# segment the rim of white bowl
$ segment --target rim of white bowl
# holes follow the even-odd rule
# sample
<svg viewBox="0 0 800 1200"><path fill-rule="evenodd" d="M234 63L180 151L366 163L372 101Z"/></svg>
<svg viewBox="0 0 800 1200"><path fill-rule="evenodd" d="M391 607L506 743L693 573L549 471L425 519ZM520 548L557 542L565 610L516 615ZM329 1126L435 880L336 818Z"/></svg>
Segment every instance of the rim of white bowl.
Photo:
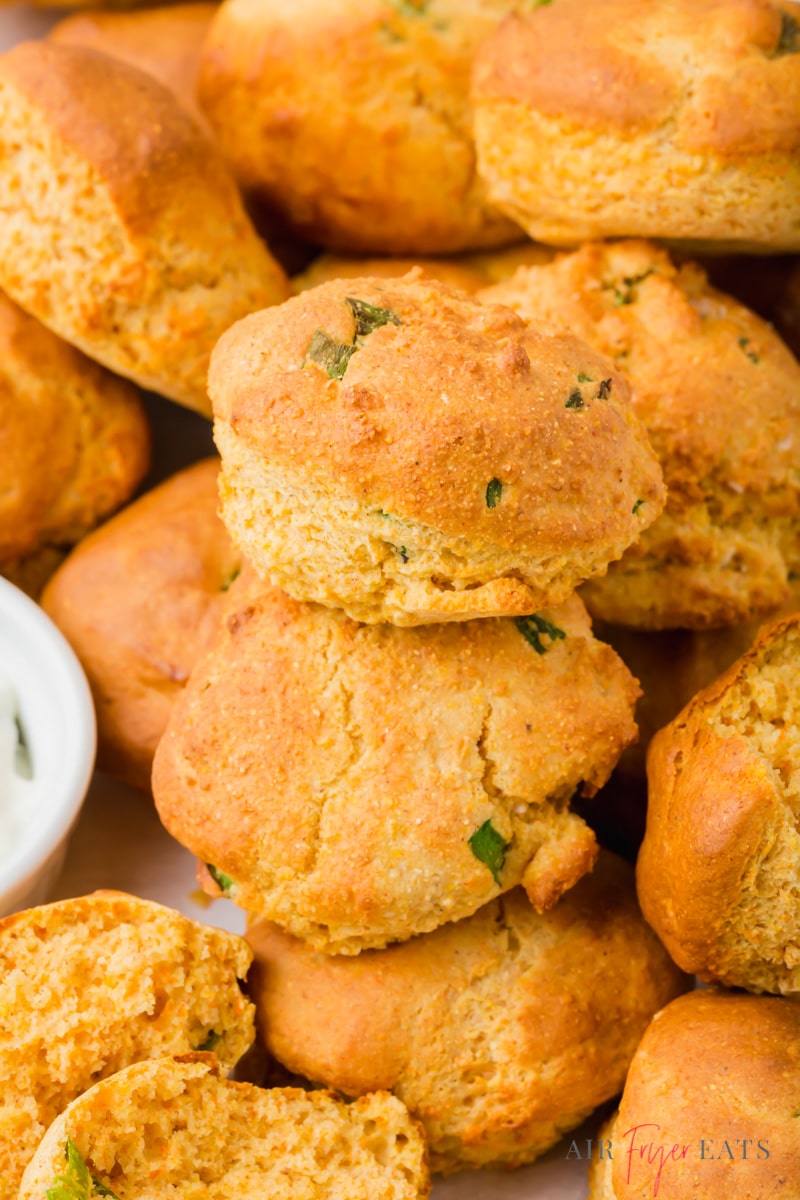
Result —
<svg viewBox="0 0 800 1200"><path fill-rule="evenodd" d="M0 867L0 897L20 885L43 865L71 830L85 798L94 769L97 739L95 710L88 682L78 659L67 640L39 605L9 581L0 576L0 619L8 617L28 641L36 643L46 655L51 668L47 681L63 702L59 706L64 714L67 735L59 802L47 822L22 840Z"/></svg>

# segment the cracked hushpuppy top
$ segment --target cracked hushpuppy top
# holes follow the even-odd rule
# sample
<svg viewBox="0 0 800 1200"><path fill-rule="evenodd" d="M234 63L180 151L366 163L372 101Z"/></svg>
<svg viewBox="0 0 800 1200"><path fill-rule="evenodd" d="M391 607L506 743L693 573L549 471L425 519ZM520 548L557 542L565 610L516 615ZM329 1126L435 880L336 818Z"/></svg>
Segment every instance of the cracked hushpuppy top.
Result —
<svg viewBox="0 0 800 1200"><path fill-rule="evenodd" d="M571 246L592 238L623 236L659 237L747 250L796 250L800 242L800 4L787 0L559 0L507 18L477 52L472 89L479 171L493 201L535 239Z"/></svg>
<svg viewBox="0 0 800 1200"><path fill-rule="evenodd" d="M411 629L356 624L337 611L301 603L245 572L230 588L225 619L208 654L195 669L156 753L152 787L161 819L172 834L212 868L213 878L246 912L267 917L328 952L353 954L467 916L488 900L522 882L535 906L544 910L591 868L598 851L592 831L567 807L576 789L590 797L606 781L623 747L637 736L632 712L639 688L614 652L594 639L586 612L576 596L561 606L524 619L481 621Z"/></svg>
<svg viewBox="0 0 800 1200"><path fill-rule="evenodd" d="M26 581L35 593L64 552L130 496L150 465L150 437L147 419L135 388L110 374L61 340L0 293L0 573L19 583Z"/></svg>
<svg viewBox="0 0 800 1200"><path fill-rule="evenodd" d="M176 96L183 107L203 129L208 128L196 98L196 89L201 47L218 6L214 3L179 3L179 4L133 12L104 10L74 14L59 22L47 35L47 41L84 47L122 60L156 78Z"/></svg>
<svg viewBox="0 0 800 1200"><path fill-rule="evenodd" d="M205 383L210 351L223 330L245 314L286 299L287 280L246 217L236 185L219 153L164 85L128 64L81 47L29 41L0 56L0 285L15 301L59 335L116 372L201 412L210 411Z"/></svg>
<svg viewBox="0 0 800 1200"><path fill-rule="evenodd" d="M0 1200L15 1200L22 1174L48 1127L72 1101L101 1079L139 1060L212 1047L225 1067L232 1068L254 1041L253 1007L241 989L253 955L243 939L222 930L206 927L169 908L119 892L99 892L17 913L0 923Z"/></svg>
<svg viewBox="0 0 800 1200"><path fill-rule="evenodd" d="M592 615L609 622L644 629L683 628L700 629L733 625L777 609L788 597L788 579L800 566L800 366L770 325L729 296L709 286L703 269L689 262L677 268L663 250L645 241L590 244L549 264L520 270L511 280L480 292L481 300L508 305L533 324L548 321L568 329L608 357L631 384L634 407L659 458L667 488L667 507L604 577L589 581L582 594Z"/></svg>
<svg viewBox="0 0 800 1200"><path fill-rule="evenodd" d="M567 332L534 329L507 308L482 303L414 272L400 280L367 278L333 281L238 323L221 338L213 354L208 384L216 418L215 435L222 457L222 516L232 536L258 572L297 598L341 608L356 620L404 625L527 614L564 600L582 580L605 570L661 512L665 496L659 464L631 407L628 384L607 359Z"/></svg>
<svg viewBox="0 0 800 1200"><path fill-rule="evenodd" d="M270 1051L291 1070L353 1096L379 1087L391 1089L423 1124L435 1171L528 1163L543 1153L601 1103L618 1093L637 1043L654 1012L684 989L687 982L641 917L636 903L631 866L603 851L596 867L547 914L538 915L519 888L489 903L471 917L400 945L346 959L321 955L266 921L252 926L247 935L256 956L250 979L259 1027Z"/></svg>
<svg viewBox="0 0 800 1200"><path fill-rule="evenodd" d="M589 1174L589 1200L721 1200L800 1200L800 1006L783 999L737 995L711 990L698 990L676 999L655 1016L634 1055L618 1112L599 1130ZM599 1157L599 1139L611 1145L613 1157Z"/></svg>
<svg viewBox="0 0 800 1200"><path fill-rule="evenodd" d="M515 5L514 0L363 0L356 6L341 0L303 0L288 6L280 0L229 0L220 6L201 54L199 100L241 184L261 194L305 240L344 251L383 254L439 254L506 243L519 236L519 229L487 200L485 185L477 174L468 96L472 62L477 47Z"/></svg>
<svg viewBox="0 0 800 1200"><path fill-rule="evenodd" d="M81 661L92 690L98 722L99 762L103 769L134 786L149 790L153 756L174 704L216 628L227 588L239 572L241 559L218 516L217 476L220 462L215 457L191 466L144 495L81 543L53 576L42 597L42 606L66 636Z"/></svg>
<svg viewBox="0 0 800 1200"><path fill-rule="evenodd" d="M73 1103L49 1130L23 1180L18 1200L40 1200L56 1182L74 1200L88 1200L95 1195L116 1196L118 1200L232 1200L425 1200L430 1191L426 1146L418 1125L398 1099L379 1090L350 1104L324 1091L308 1092L295 1088L264 1089L223 1079L213 1054L192 1054L133 1065L97 1085Z"/></svg>
<svg viewBox="0 0 800 1200"><path fill-rule="evenodd" d="M647 762L649 786L647 829L637 865L639 896L645 915L679 965L704 979L758 991L800 994L800 896L797 884L800 859L800 702L797 685L800 662L800 612L781 618L762 631L752 648L715 682L699 694L651 742Z"/></svg>

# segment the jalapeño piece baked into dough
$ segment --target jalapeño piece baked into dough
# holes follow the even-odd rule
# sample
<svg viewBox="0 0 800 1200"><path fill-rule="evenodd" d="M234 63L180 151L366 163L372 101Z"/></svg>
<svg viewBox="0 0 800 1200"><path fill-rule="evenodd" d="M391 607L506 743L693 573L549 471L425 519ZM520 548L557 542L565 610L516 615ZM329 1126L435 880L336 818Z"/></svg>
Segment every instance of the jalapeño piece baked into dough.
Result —
<svg viewBox="0 0 800 1200"><path fill-rule="evenodd" d="M166 907L118 892L100 892L20 912L0 922L0 1168L0 1199L15 1200L23 1171L49 1125L68 1104L98 1080L140 1060L212 1047L225 1067L232 1068L254 1040L253 1008L240 988L253 956L243 939L224 931L203 926Z"/></svg>
<svg viewBox="0 0 800 1200"><path fill-rule="evenodd" d="M0 293L0 572L36 592L65 549L78 540L129 497L149 465L150 439L146 416L135 388L118 379L62 341Z"/></svg>
<svg viewBox="0 0 800 1200"><path fill-rule="evenodd" d="M150 1200L232 1200L424 1200L430 1190L426 1148L418 1126L399 1100L380 1091L349 1105L325 1091L307 1092L294 1088L263 1089L221 1078L214 1055L196 1054L137 1064L98 1084L73 1103L50 1128L22 1182L18 1200L40 1200L54 1182L84 1183L85 1194L119 1195L120 1200L143 1196Z"/></svg>
<svg viewBox="0 0 800 1200"><path fill-rule="evenodd" d="M800 702L797 685L800 662L800 612L781 618L764 629L752 648L715 682L699 694L652 740L648 756L649 802L646 834L637 866L639 896L645 916L681 967L705 979L759 991L800 994L800 897L798 893L800 786Z"/></svg>
<svg viewBox="0 0 800 1200"><path fill-rule="evenodd" d="M297 598L341 608L356 620L410 625L500 615L523 615L562 601L585 578L604 571L660 512L665 500L660 468L629 402L628 386L607 360L568 333L531 328L505 307L482 305L463 293L412 274L400 280L357 279L332 281L236 324L215 347L209 378L222 465L223 519L237 544L259 572Z"/></svg>
<svg viewBox="0 0 800 1200"><path fill-rule="evenodd" d="M0 56L0 284L19 304L68 341L118 373L200 411L209 411L205 380L210 352L221 332L241 316L284 299L289 289L282 271L252 229L236 187L219 153L163 85L128 64L80 47L30 41Z"/></svg>
<svg viewBox="0 0 800 1200"><path fill-rule="evenodd" d="M474 50L514 5L512 0L364 0L355 6L346 0L308 0L288 6L277 0L229 0L220 7L202 54L199 99L241 184L262 194L307 240L346 251L383 254L437 254L513 241L520 231L487 201L485 185L476 172L468 93Z"/></svg>
<svg viewBox="0 0 800 1200"><path fill-rule="evenodd" d="M800 1089L800 1006L783 999L737 995L702 989L677 998L654 1017L634 1056L618 1112L600 1132L600 1138L612 1144L613 1158L594 1156L590 1170L590 1200L652 1200L654 1195L676 1200L800 1200L800 1138L797 1130Z"/></svg>
<svg viewBox="0 0 800 1200"><path fill-rule="evenodd" d="M149 790L153 755L176 699L218 623L225 592L241 568L241 560L217 514L218 459L209 459L190 467L149 492L85 540L54 575L42 598L42 605L69 640L82 663L92 689L98 723L99 763L105 770L135 786Z"/></svg>
<svg viewBox="0 0 800 1200"><path fill-rule="evenodd" d="M777 609L788 596L788 576L800 567L800 365L768 324L732 298L708 286L704 271L690 262L676 268L666 253L649 242L592 243L547 265L520 270L512 279L480 293L484 300L506 304L532 322L551 321L570 330L612 360L631 385L634 405L660 461L668 491L666 509L604 577L589 581L583 594L592 615L613 623L646 629L719 627L738 623Z"/></svg>
<svg viewBox="0 0 800 1200"><path fill-rule="evenodd" d="M605 236L648 236L695 241L751 250L800 249L800 5L792 0L576 0L559 0L507 18L477 53L472 92L479 167L492 199L536 240L567 245Z"/></svg>
<svg viewBox="0 0 800 1200"><path fill-rule="evenodd" d="M163 8L149 8L138 12L96 11L72 15L59 22L48 34L48 41L85 47L122 60L156 78L173 93L198 124L205 129L206 123L196 99L196 89L201 46L218 6L214 3L179 3Z"/></svg>
<svg viewBox="0 0 800 1200"><path fill-rule="evenodd" d="M379 1087L390 1088L422 1123L430 1146L432 1169L443 1172L499 1164L516 1166L533 1160L621 1087L633 1050L654 1012L685 988L686 982L641 917L635 899L632 867L603 851L596 867L546 915L538 915L519 888L493 901L468 918L389 949L366 951L353 960L321 955L266 921L254 925L247 933L256 957L251 978L259 1025L271 1053L292 1070L353 1096Z"/></svg>
<svg viewBox="0 0 800 1200"><path fill-rule="evenodd" d="M230 588L226 616L208 655L196 667L156 753L152 785L160 816L170 832L227 881L227 891L246 912L265 916L329 952L356 953L466 916L494 896L522 882L535 905L544 910L592 866L597 852L593 833L567 807L576 789L590 796L605 782L623 747L636 736L631 712L639 689L616 655L594 637L579 599L523 620L496 620L405 629L358 625L338 611L300 603L245 572Z"/></svg>

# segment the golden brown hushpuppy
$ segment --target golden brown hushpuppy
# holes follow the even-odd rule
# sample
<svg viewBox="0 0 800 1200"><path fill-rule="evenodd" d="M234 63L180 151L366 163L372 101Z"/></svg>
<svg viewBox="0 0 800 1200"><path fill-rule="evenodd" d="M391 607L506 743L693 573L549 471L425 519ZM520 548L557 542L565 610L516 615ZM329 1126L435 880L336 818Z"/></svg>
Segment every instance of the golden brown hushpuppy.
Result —
<svg viewBox="0 0 800 1200"><path fill-rule="evenodd" d="M221 332L243 315L284 299L289 289L282 271L250 226L234 181L219 153L164 85L128 64L77 46L29 41L0 56L0 284L20 305L65 339L120 374L202 412L210 410L205 384L209 355Z"/></svg>
<svg viewBox="0 0 800 1200"><path fill-rule="evenodd" d="M0 572L36 593L66 548L78 540L129 497L148 468L150 453L149 424L135 388L118 379L62 341L0 293Z"/></svg>
<svg viewBox="0 0 800 1200"><path fill-rule="evenodd" d="M136 1061L212 1047L226 1068L234 1066L254 1040L253 1008L240 988L253 956L243 939L224 931L203 926L166 907L118 892L100 892L35 908L3 919L0 928L0 1200L15 1200L23 1171L49 1125L67 1105L97 1081Z"/></svg>
<svg viewBox="0 0 800 1200"><path fill-rule="evenodd" d="M356 620L410 625L486 616L523 615L562 601L585 578L602 572L659 514L665 500L660 467L630 404L628 386L609 361L568 333L535 330L506 308L481 304L465 294L413 273L399 280L354 279L324 284L234 325L215 347L209 378L222 471L223 518L235 541L261 574L296 597L342 608Z"/></svg>
<svg viewBox="0 0 800 1200"><path fill-rule="evenodd" d="M231 587L224 621L208 654L194 670L156 754L152 783L157 806L168 831L207 863L244 910L268 917L327 952L350 953L411 936L468 915L494 896L522 882L535 906L544 910L592 866L597 852L593 834L567 807L577 788L590 797L605 782L623 747L636 736L631 713L639 688L612 650L593 639L587 615L578 598L531 618L438 625L413 630L355 624L338 611L300 603L245 572Z"/></svg>
<svg viewBox="0 0 800 1200"><path fill-rule="evenodd" d="M703 989L677 998L653 1018L633 1058L618 1112L602 1130L603 1157L596 1151L590 1170L589 1200L721 1200L800 1200L800 1137L797 1126L800 1115L800 1006L783 999L745 996Z"/></svg>
<svg viewBox="0 0 800 1200"><path fill-rule="evenodd" d="M800 899L797 882L800 859L800 695L797 684L800 665L800 612L781 618L763 630L751 649L713 684L700 693L652 740L648 756L649 801L646 836L638 860L638 888L644 914L681 967L706 979L761 992L800 993Z"/></svg>
<svg viewBox="0 0 800 1200"><path fill-rule="evenodd" d="M243 185L260 193L308 240L345 251L379 254L442 254L473 247L503 244L519 236L519 230L487 201L485 185L476 172L468 93L473 56L479 44L515 4L513 0L364 0L356 6L344 0L308 0L289 6L279 0L226 0L214 21L202 54L199 99L226 155Z"/></svg>
<svg viewBox="0 0 800 1200"><path fill-rule="evenodd" d="M642 919L635 901L632 867L604 852L593 874L583 879L550 913L538 915L519 888L495 900L465 920L387 949L366 951L353 960L321 955L266 921L252 926L247 935L256 956L251 982L260 1029L271 1052L290 1069L352 1096L379 1088L391 1089L422 1123L429 1142L433 1169L446 1172L495 1164L516 1166L533 1160L620 1088L633 1051L652 1014L685 988L685 980Z"/></svg>
<svg viewBox="0 0 800 1200"><path fill-rule="evenodd" d="M218 7L217 3L177 3L163 8L151 8L136 12L114 11L97 11L73 15L59 22L48 34L48 41L85 47L124 61L157 79L177 97L183 107L201 127L206 128L206 121L195 98L201 46Z"/></svg>
<svg viewBox="0 0 800 1200"><path fill-rule="evenodd" d="M322 253L301 273L293 277L291 284L293 292L297 294L332 280L358 277L399 278L417 266L425 278L436 280L471 293L512 276L519 267L549 262L555 253L552 249L532 242L527 242L492 252L465 254L448 258L359 258L329 253Z"/></svg>
<svg viewBox="0 0 800 1200"><path fill-rule="evenodd" d="M218 623L225 592L242 564L217 513L218 459L209 459L190 467L149 492L84 541L53 576L41 600L44 608L66 636L82 663L92 689L98 721L99 764L115 776L139 788L149 789L153 756L175 702Z"/></svg>
<svg viewBox="0 0 800 1200"><path fill-rule="evenodd" d="M585 0L559 0L507 18L477 53L472 93L479 167L492 199L536 240L569 245L597 237L636 235L709 242L751 250L800 249L800 4L790 0Z"/></svg>
<svg viewBox="0 0 800 1200"><path fill-rule="evenodd" d="M349 1105L327 1092L282 1088L267 1090L222 1079L214 1055L195 1054L136 1064L101 1082L78 1099L53 1123L27 1170L19 1192L19 1200L40 1200L45 1195L77 1197L104 1195L151 1200L265 1200L424 1200L430 1190L425 1144L418 1127L399 1100L380 1091Z"/></svg>
<svg viewBox="0 0 800 1200"><path fill-rule="evenodd" d="M533 323L549 321L567 328L611 360L631 385L634 405L660 461L668 491L666 509L604 577L588 582L583 594L592 615L610 622L644 629L683 628L700 629L736 624L777 609L788 595L788 575L800 566L800 366L769 324L730 297L710 287L702 268L688 262L677 268L664 251L647 242L592 243L551 263L520 270L511 280L480 293L488 301L507 304Z"/></svg>

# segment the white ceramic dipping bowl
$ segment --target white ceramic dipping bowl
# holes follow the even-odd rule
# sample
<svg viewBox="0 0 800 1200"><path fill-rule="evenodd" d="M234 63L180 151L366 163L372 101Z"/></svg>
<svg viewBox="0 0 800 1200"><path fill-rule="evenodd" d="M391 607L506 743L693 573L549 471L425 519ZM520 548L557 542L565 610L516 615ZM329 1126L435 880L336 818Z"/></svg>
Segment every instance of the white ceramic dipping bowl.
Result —
<svg viewBox="0 0 800 1200"><path fill-rule="evenodd" d="M38 605L6 580L0 578L0 675L11 685L18 701L21 725L32 763L36 792L20 838L8 854L0 854L0 916L44 902L61 869L69 836L89 786L96 752L95 714L89 688L79 662L63 636Z"/></svg>

